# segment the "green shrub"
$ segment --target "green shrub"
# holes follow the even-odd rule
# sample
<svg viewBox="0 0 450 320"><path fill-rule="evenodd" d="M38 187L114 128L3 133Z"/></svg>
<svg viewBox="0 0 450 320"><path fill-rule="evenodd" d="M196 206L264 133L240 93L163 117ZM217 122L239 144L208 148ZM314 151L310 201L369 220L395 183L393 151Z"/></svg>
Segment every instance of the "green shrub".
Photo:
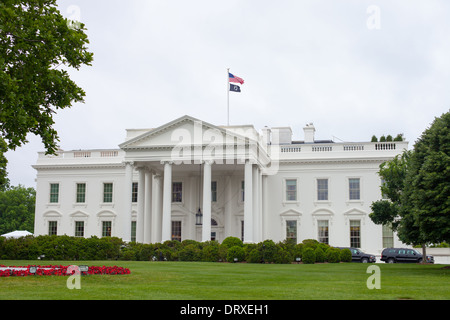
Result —
<svg viewBox="0 0 450 320"><path fill-rule="evenodd" d="M223 246L227 248L232 248L230 247L238 246L242 247L243 245L243 244L242 240L236 237L231 237L231 236L226 238L222 241L221 246Z"/></svg>
<svg viewBox="0 0 450 320"><path fill-rule="evenodd" d="M261 252L257 249L256 248L252 250L251 250L246 259L248 263L261 263L262 261L262 256Z"/></svg>
<svg viewBox="0 0 450 320"><path fill-rule="evenodd" d="M188 244L178 252L178 260L181 261L200 261L201 255L201 251L198 246L197 244Z"/></svg>
<svg viewBox="0 0 450 320"><path fill-rule="evenodd" d="M220 260L219 248L219 243L216 241L209 241L204 243L201 253L201 259L202 261L211 262L216 262Z"/></svg>
<svg viewBox="0 0 450 320"><path fill-rule="evenodd" d="M315 250L315 262L317 262L321 263L325 262L326 258L325 253L321 246L318 246Z"/></svg>
<svg viewBox="0 0 450 320"><path fill-rule="evenodd" d="M234 262L234 259L237 258L237 261L240 262L244 261L245 257L245 252L242 246L234 246L228 249L227 257L227 261L230 262Z"/></svg>
<svg viewBox="0 0 450 320"><path fill-rule="evenodd" d="M275 259L278 249L276 244L271 240L263 240L265 241L258 243L258 248L262 255L262 259L266 262L270 263L275 261Z"/></svg>
<svg viewBox="0 0 450 320"><path fill-rule="evenodd" d="M334 248L330 247L326 252L326 257L328 262L331 263L339 263L340 261L340 249L336 248Z"/></svg>
<svg viewBox="0 0 450 320"><path fill-rule="evenodd" d="M313 248L305 248L303 251L302 258L302 262L305 264L314 264L315 262L316 257L315 256L315 252Z"/></svg>
<svg viewBox="0 0 450 320"><path fill-rule="evenodd" d="M351 262L352 260L352 255L350 249L346 248L340 251L340 261L345 262Z"/></svg>
<svg viewBox="0 0 450 320"><path fill-rule="evenodd" d="M292 262L293 261L293 257L291 253L287 250L283 248L279 248L274 258L274 262L276 263L283 264L288 264Z"/></svg>

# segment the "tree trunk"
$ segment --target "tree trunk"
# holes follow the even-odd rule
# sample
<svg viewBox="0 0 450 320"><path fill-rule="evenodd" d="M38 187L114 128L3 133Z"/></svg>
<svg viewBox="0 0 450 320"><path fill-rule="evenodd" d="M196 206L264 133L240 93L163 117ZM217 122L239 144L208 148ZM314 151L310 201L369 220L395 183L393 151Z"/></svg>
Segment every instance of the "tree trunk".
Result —
<svg viewBox="0 0 450 320"><path fill-rule="evenodd" d="M422 244L422 257L423 255L422 263L427 263L426 249L426 245L424 244Z"/></svg>

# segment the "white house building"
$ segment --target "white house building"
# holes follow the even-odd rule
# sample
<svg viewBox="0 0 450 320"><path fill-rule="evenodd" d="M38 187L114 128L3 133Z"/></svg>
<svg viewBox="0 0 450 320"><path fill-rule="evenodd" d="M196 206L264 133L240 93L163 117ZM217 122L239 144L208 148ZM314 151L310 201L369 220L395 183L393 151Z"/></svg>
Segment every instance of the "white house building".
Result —
<svg viewBox="0 0 450 320"><path fill-rule="evenodd" d="M130 129L118 149L96 150L59 151L57 155L51 156L40 153L34 167L37 171L35 234L52 234L84 237L97 236L115 236L127 241L151 243L175 239L179 240L192 239L199 241L216 240L220 241L229 236L236 236L249 243L271 239L276 242L291 238L298 242L307 239L314 239L335 246L353 246L377 254L384 247L401 244L390 229L374 224L369 217L371 203L381 198L380 188L381 180L377 173L380 164L402 152L408 145L406 141L338 143L331 141L318 141L314 139L315 128L311 123L304 127L304 141L292 141L292 129L288 127L265 128L258 132L252 125L232 126L216 126L188 116L184 116L154 129Z"/></svg>

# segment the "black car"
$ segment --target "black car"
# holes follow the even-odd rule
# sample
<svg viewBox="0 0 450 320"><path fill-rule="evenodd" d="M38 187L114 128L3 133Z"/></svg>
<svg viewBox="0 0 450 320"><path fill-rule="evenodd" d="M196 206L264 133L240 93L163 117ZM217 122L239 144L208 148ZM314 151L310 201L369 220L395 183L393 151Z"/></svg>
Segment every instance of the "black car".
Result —
<svg viewBox="0 0 450 320"><path fill-rule="evenodd" d="M382 251L380 260L386 263L409 263L407 262L416 263L420 263L423 259L423 255L414 249L404 248L387 248ZM434 263L434 257L427 255L426 259L428 263Z"/></svg>
<svg viewBox="0 0 450 320"><path fill-rule="evenodd" d="M339 249L349 249L352 255L352 262L370 263L374 263L376 262L376 258L375 255L362 252L361 250L357 248L347 247L339 247Z"/></svg>

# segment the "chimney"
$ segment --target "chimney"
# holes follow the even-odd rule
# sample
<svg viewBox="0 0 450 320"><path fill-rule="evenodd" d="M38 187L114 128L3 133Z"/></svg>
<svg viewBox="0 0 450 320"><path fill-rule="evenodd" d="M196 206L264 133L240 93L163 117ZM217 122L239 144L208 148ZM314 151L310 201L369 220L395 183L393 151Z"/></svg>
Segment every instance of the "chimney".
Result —
<svg viewBox="0 0 450 320"><path fill-rule="evenodd" d="M314 137L315 129L313 123L308 123L310 124L305 124L307 125L303 128L304 132L304 142L307 143L314 143Z"/></svg>
<svg viewBox="0 0 450 320"><path fill-rule="evenodd" d="M271 144L271 129L269 127L265 126L262 130L263 142L264 142L269 145Z"/></svg>

